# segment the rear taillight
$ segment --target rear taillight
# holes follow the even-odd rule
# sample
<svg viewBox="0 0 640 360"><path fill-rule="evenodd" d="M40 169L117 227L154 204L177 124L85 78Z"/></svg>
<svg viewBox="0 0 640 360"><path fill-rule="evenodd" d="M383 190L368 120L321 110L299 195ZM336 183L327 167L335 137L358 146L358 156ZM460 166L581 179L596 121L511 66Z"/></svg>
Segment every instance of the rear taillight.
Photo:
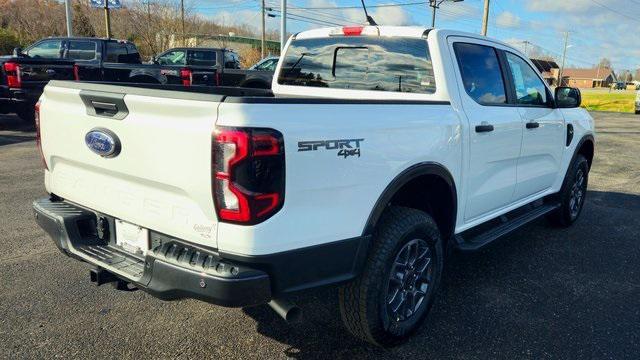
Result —
<svg viewBox="0 0 640 360"><path fill-rule="evenodd" d="M21 81L20 64L13 62L5 62L4 65L4 69L7 79L7 85L11 88L21 88Z"/></svg>
<svg viewBox="0 0 640 360"><path fill-rule="evenodd" d="M41 159L43 166L47 171L49 169L48 168L44 155L42 148L41 138L41 134L40 113L40 109L41 101L39 100L35 105L34 110L34 114L36 133L36 143Z"/></svg>
<svg viewBox="0 0 640 360"><path fill-rule="evenodd" d="M80 80L79 71L79 66L76 64L74 64L73 67L73 72L75 82Z"/></svg>
<svg viewBox="0 0 640 360"><path fill-rule="evenodd" d="M250 225L262 222L277 212L282 206L284 202L285 178L284 144L282 134L272 129L250 128L218 128L213 137L212 169L213 173L213 194L219 221Z"/></svg>
<svg viewBox="0 0 640 360"><path fill-rule="evenodd" d="M216 71L215 76L215 80L216 86L220 86L222 85L221 80L221 76L220 72Z"/></svg>
<svg viewBox="0 0 640 360"><path fill-rule="evenodd" d="M180 69L180 76L182 81L182 85L187 87L192 85L192 71L189 69L184 68L186 69Z"/></svg>

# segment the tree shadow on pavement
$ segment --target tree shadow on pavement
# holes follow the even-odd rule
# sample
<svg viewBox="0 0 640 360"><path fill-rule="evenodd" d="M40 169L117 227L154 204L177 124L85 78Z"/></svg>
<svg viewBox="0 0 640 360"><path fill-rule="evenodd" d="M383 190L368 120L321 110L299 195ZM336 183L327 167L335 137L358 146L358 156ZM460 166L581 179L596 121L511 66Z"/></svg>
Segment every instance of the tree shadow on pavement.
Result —
<svg viewBox="0 0 640 360"><path fill-rule="evenodd" d="M570 228L553 228L543 219L534 222L484 250L468 254L456 253L447 260L441 288L425 325L405 343L392 349L381 349L352 338L341 324L335 289L324 289L301 295L295 301L304 311L303 323L295 326L287 324L267 306L243 309L245 313L254 319L259 333L289 346L283 355L297 359L320 358L403 358L408 357L424 359L449 358L638 358L640 350L637 340L640 336L640 314L637 306L640 295L640 273L637 269L640 259L638 232L640 228L640 196L626 193L590 191L580 219Z"/></svg>

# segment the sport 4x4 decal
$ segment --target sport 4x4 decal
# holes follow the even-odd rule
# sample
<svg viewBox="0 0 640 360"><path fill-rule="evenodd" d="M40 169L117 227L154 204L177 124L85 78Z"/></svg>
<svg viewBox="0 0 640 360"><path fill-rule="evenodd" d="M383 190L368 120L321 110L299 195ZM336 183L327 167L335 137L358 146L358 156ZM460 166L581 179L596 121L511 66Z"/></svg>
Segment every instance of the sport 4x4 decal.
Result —
<svg viewBox="0 0 640 360"><path fill-rule="evenodd" d="M352 156L361 156L360 143L366 140L362 138L360 139L325 140L307 141L302 141L298 142L298 152L307 151L315 151L322 148L326 150L338 150L337 156L345 158Z"/></svg>

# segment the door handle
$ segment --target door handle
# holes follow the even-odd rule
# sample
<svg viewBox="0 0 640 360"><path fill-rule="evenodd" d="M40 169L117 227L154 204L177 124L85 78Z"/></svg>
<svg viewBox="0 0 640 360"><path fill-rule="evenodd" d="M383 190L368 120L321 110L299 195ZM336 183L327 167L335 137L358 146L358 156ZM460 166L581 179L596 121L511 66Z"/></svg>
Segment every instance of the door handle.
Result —
<svg viewBox="0 0 640 360"><path fill-rule="evenodd" d="M125 94L103 92L97 91L83 90L80 92L80 96L85 106L87 115L92 116L96 116L108 118L116 120L122 120L127 116L129 112L124 100Z"/></svg>
<svg viewBox="0 0 640 360"><path fill-rule="evenodd" d="M103 102L97 101L92 100L91 103L96 111L96 112L100 111L104 113L112 113L114 114L118 112L118 108L116 104L112 103Z"/></svg>
<svg viewBox="0 0 640 360"><path fill-rule="evenodd" d="M537 122L533 121L533 122L526 123L526 128L528 129L532 129L539 128L540 124Z"/></svg>
<svg viewBox="0 0 640 360"><path fill-rule="evenodd" d="M475 131L479 133L482 132L490 132L494 130L494 126L492 125L487 124L483 124L481 125L476 125L475 127Z"/></svg>

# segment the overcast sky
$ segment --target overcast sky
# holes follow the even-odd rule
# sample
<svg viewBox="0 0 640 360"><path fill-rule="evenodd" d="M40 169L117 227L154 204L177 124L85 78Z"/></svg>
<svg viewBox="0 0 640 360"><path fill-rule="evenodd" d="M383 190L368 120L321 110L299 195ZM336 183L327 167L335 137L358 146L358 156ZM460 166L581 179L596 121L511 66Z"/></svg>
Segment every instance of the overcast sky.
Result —
<svg viewBox="0 0 640 360"><path fill-rule="evenodd" d="M527 41L534 45L527 45L529 51L551 55L559 60L562 52L564 31L569 31L568 66L589 67L597 63L601 57L609 57L617 70L640 68L640 0L491 0L489 35L524 48L523 41ZM288 21L288 31L295 32L316 27L363 23L363 17L361 9L348 9L332 10L327 8L361 5L359 0L289 0L289 12L297 18ZM430 25L431 13L425 1L415 0L365 0L374 19L381 25ZM247 23L259 29L260 19L260 0L191 0L192 4L198 12L228 24ZM480 32L483 0L467 0L455 3L446 0L438 11L436 27L476 32ZM274 9L273 14L279 15L279 0L266 0L267 6ZM278 30L279 18L267 18L268 29ZM386 7L374 7L378 5L402 4L413 3L413 5Z"/></svg>

